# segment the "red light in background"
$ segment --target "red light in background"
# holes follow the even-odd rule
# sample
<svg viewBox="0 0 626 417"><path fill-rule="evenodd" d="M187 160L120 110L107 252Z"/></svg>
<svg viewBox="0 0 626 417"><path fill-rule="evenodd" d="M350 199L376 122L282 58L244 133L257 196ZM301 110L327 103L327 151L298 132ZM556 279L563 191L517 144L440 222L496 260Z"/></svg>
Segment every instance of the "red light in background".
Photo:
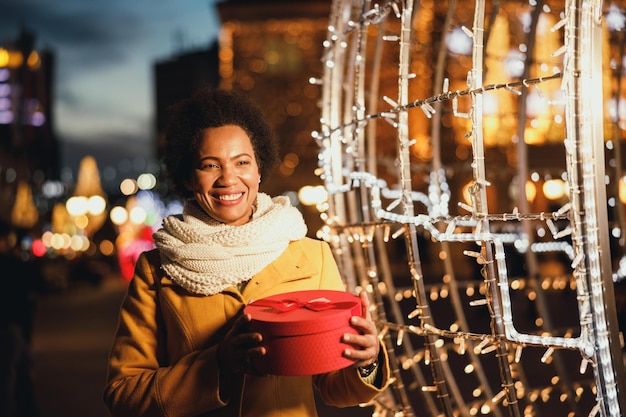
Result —
<svg viewBox="0 0 626 417"><path fill-rule="evenodd" d="M45 255L47 250L47 249L42 240L41 239L37 239L32 242L32 244L31 249L34 256L41 257Z"/></svg>

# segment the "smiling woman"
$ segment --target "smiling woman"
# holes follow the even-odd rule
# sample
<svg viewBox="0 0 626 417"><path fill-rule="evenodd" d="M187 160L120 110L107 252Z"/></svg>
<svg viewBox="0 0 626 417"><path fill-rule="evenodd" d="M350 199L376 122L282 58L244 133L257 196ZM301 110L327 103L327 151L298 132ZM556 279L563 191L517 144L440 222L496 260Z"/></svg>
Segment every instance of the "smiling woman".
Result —
<svg viewBox="0 0 626 417"><path fill-rule="evenodd" d="M227 125L219 127L206 129L203 131L192 174L187 186L193 193L198 204L214 219L228 225L242 225L251 220L261 178L250 139L247 134L241 127L234 125Z"/></svg>
<svg viewBox="0 0 626 417"><path fill-rule="evenodd" d="M371 400L385 389L390 376L388 358L379 341L377 328L370 317L368 296L363 292L338 336L343 344L332 359L343 367L324 368L318 376L310 373L293 376L261 374L254 366L259 358L269 357L265 339L270 337L250 328L251 316L243 308L252 301L279 294L312 290L331 290L344 292L345 288L329 246L326 242L310 239L301 213L283 196L273 198L259 191L259 182L277 162L277 140L258 107L244 97L230 92L205 90L175 105L166 137L166 166L176 188L186 199L182 214L164 218L163 227L153 235L156 248L141 255L120 313L119 327L111 351L104 399L113 416L175 416L317 417L313 386L318 387L323 402L336 407L354 406ZM290 357L302 358L297 348Z"/></svg>

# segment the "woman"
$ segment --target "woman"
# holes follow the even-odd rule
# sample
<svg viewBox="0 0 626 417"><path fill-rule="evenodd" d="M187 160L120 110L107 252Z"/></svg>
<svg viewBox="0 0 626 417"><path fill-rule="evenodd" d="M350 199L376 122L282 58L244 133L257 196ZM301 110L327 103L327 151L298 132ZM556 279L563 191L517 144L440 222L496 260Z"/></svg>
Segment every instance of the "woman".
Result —
<svg viewBox="0 0 626 417"><path fill-rule="evenodd" d="M307 417L316 415L312 384L318 388L322 399L330 405L345 407L369 401L384 389L389 375L388 359L378 340L376 327L369 316L367 296L361 293L362 317L352 317L351 324L360 335L344 335L344 341L355 347L343 353L355 362L353 367L315 376L294 377L258 375L251 365L256 357L265 355L261 334L246 331L250 317L241 311L248 302L278 293L315 289L345 289L327 243L307 238L303 216L283 197L272 198L259 192L259 184L277 159L277 143L260 110L241 96L222 91L203 91L175 106L166 138L166 163L169 175L176 188L186 199L182 215L168 217L154 237L157 248L141 255L121 309L118 328L111 351L104 398L112 416L166 416L173 417L194 416Z"/></svg>

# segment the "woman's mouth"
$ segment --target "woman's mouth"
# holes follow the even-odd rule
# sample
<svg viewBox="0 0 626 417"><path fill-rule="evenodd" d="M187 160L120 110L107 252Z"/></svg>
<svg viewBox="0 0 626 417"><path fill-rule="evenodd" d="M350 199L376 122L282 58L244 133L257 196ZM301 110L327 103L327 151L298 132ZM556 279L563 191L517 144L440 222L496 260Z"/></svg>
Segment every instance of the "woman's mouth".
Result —
<svg viewBox="0 0 626 417"><path fill-rule="evenodd" d="M219 195L217 198L221 201L231 201L236 200L242 197L243 195L243 193L236 193L238 194L233 194Z"/></svg>

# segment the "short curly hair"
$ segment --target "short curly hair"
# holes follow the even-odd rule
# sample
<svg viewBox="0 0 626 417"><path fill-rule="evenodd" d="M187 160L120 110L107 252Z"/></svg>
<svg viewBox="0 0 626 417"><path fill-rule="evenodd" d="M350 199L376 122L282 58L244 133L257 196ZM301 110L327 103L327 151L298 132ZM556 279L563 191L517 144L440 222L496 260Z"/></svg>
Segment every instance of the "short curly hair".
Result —
<svg viewBox="0 0 626 417"><path fill-rule="evenodd" d="M275 133L266 121L261 109L249 99L241 94L233 92L215 89L201 89L189 98L179 101L170 107L170 116L165 136L165 148L164 161L168 176L178 194L185 198L193 197L193 193L186 188L185 183L189 180L193 167L193 159L198 148L203 129L232 125L240 126L250 137L256 160L263 178L276 164L278 160L278 140Z"/></svg>

